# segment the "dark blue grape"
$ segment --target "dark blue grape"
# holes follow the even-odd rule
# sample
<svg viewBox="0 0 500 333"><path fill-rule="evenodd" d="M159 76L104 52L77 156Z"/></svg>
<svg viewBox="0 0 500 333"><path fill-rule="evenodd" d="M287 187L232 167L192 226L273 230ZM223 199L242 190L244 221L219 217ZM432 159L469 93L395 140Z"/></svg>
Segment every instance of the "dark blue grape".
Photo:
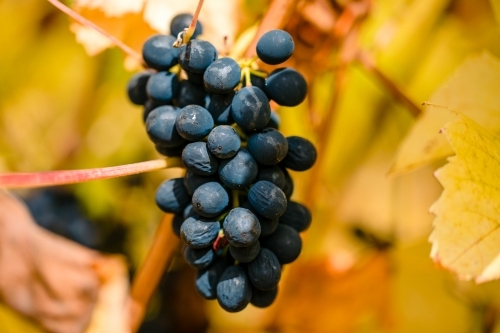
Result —
<svg viewBox="0 0 500 333"><path fill-rule="evenodd" d="M173 99L177 96L178 90L178 80L177 76L169 72L158 72L150 77L147 83L146 89L148 96L152 99L157 102L168 104L172 103Z"/></svg>
<svg viewBox="0 0 500 333"><path fill-rule="evenodd" d="M179 49L175 48L172 46L176 39L172 36L158 34L151 37L144 43L142 52L144 60L148 66L155 69L159 71L165 71L169 69L178 63Z"/></svg>
<svg viewBox="0 0 500 333"><path fill-rule="evenodd" d="M176 129L176 119L181 109L166 105L168 106L161 106L154 109L148 116L146 123L146 130L149 137L155 144L164 147L177 147L187 142L184 138L182 138Z"/></svg>
<svg viewBox="0 0 500 333"><path fill-rule="evenodd" d="M183 215L183 213L176 213L173 218L172 221L172 229L175 235L179 237L180 237L180 230L181 226L185 219Z"/></svg>
<svg viewBox="0 0 500 333"><path fill-rule="evenodd" d="M276 65L282 63L290 58L294 50L294 43L293 39L290 34L283 30L272 30L265 33L258 41L256 47L257 54L260 59L265 63L272 65Z"/></svg>
<svg viewBox="0 0 500 333"><path fill-rule="evenodd" d="M182 154L184 147L185 149L185 144L182 144L182 145L175 147L167 147L160 145L155 145L155 149L161 154L165 156L169 156L170 157L175 156L180 157Z"/></svg>
<svg viewBox="0 0 500 333"><path fill-rule="evenodd" d="M208 106L208 110L211 114L213 118L216 125L230 125L235 122L232 117L231 110L231 105L233 98L235 94L234 91L227 94L212 94L211 97L210 102Z"/></svg>
<svg viewBox="0 0 500 333"><path fill-rule="evenodd" d="M252 261L258 256L260 249L260 244L258 241L248 247L235 247L231 245L229 245L229 249L230 253L234 259L242 263L248 263Z"/></svg>
<svg viewBox="0 0 500 333"><path fill-rule="evenodd" d="M148 99L144 104L143 119L144 123L146 123L148 115L156 108L160 106L166 105L169 103L165 103L154 101L150 99Z"/></svg>
<svg viewBox="0 0 500 333"><path fill-rule="evenodd" d="M266 248L270 250L274 253L281 264L287 264L293 262L299 255L301 251L302 246L302 242L298 232L290 226L282 224L279 224L275 232L270 236L265 238L261 238L261 246Z"/></svg>
<svg viewBox="0 0 500 333"><path fill-rule="evenodd" d="M273 303L276 298L278 291L278 287L276 287L269 290L260 290L256 288L252 288L252 295L250 303L255 306L260 308L264 308L269 306Z"/></svg>
<svg viewBox="0 0 500 333"><path fill-rule="evenodd" d="M287 201L285 195L281 189L272 183L267 181L257 181L250 189L248 193L248 199L250 203L258 213L264 217L271 219L277 218L283 214L286 208Z"/></svg>
<svg viewBox="0 0 500 333"><path fill-rule="evenodd" d="M223 257L218 257L212 265L206 269L198 271L195 283L196 288L199 294L204 298L208 300L213 300L217 298L217 285L224 270L229 266L229 262Z"/></svg>
<svg viewBox="0 0 500 333"><path fill-rule="evenodd" d="M180 232L181 238L188 245L193 248L198 249L205 248L209 246L214 242L218 235L220 228L220 223L215 220L190 217L183 222Z"/></svg>
<svg viewBox="0 0 500 333"><path fill-rule="evenodd" d="M278 284L281 277L281 266L277 258L273 252L265 248L261 248L261 249L257 257L253 261L248 264L247 270L249 279L253 286L258 289L263 290L269 290L275 288Z"/></svg>
<svg viewBox="0 0 500 333"><path fill-rule="evenodd" d="M212 264L216 258L216 254L211 247L200 249L195 249L185 245L184 252L184 257L187 263L193 267L197 269L202 269L206 268Z"/></svg>
<svg viewBox="0 0 500 333"><path fill-rule="evenodd" d="M314 164L318 155L314 146L311 142L304 138L296 136L291 136L287 138L289 148L286 157L283 159L282 164L285 167L295 171L304 171L311 168Z"/></svg>
<svg viewBox="0 0 500 333"><path fill-rule="evenodd" d="M271 116L269 121L266 127L273 128L277 130L279 130L280 119L278 113L274 111L271 111Z"/></svg>
<svg viewBox="0 0 500 333"><path fill-rule="evenodd" d="M200 186L206 183L210 182L214 182L218 181L218 177L214 175L210 176L201 176L192 172L188 170L185 175L183 179L187 192L191 195L193 195L194 191Z"/></svg>
<svg viewBox="0 0 500 333"><path fill-rule="evenodd" d="M186 71L193 74L203 74L209 65L213 62L218 58L218 53L215 47L210 43L206 41L198 40L194 39L189 41L188 43L180 47L179 59L179 63L182 68Z"/></svg>
<svg viewBox="0 0 500 333"><path fill-rule="evenodd" d="M258 172L258 166L256 162L249 152L245 149L241 148L233 158L220 161L219 176L224 185L232 189L241 189L250 185L256 177Z"/></svg>
<svg viewBox="0 0 500 333"><path fill-rule="evenodd" d="M208 136L207 143L208 149L217 157L221 159L225 159L233 157L238 151L241 145L241 141L239 136L235 129L230 126L226 125L221 125L212 129L212 130Z"/></svg>
<svg viewBox="0 0 500 333"><path fill-rule="evenodd" d="M231 92L240 83L241 71L237 62L231 58L221 58L210 64L204 73L204 86L206 90L212 93L223 94Z"/></svg>
<svg viewBox="0 0 500 333"><path fill-rule="evenodd" d="M266 96L262 90L256 87L243 87L233 98L231 106L231 113L234 120L242 129L248 132L254 132L263 129L269 121L271 112L268 98Z"/></svg>
<svg viewBox="0 0 500 333"><path fill-rule="evenodd" d="M267 128L260 132L250 135L248 139L247 148L258 163L265 165L274 165L279 163L286 156L288 149L288 143L286 138L277 130L271 128Z"/></svg>
<svg viewBox="0 0 500 333"><path fill-rule="evenodd" d="M188 80L182 80L179 84L179 89L177 97L177 106L181 108L192 104L201 106L205 106L206 91L204 90L202 86L195 84Z"/></svg>
<svg viewBox="0 0 500 333"><path fill-rule="evenodd" d="M285 184L283 188L282 189L284 193L287 198L290 198L293 193L294 187L294 185L293 180L290 175L286 168L281 168L285 177Z"/></svg>
<svg viewBox="0 0 500 333"><path fill-rule="evenodd" d="M269 98L273 100L280 105L292 107L298 105L304 101L307 95L307 83L303 76L297 71L291 68L281 68L272 72L266 79L266 92Z"/></svg>
<svg viewBox="0 0 500 333"><path fill-rule="evenodd" d="M131 102L137 105L143 105L147 101L148 97L146 90L146 86L150 76L152 75L152 71L145 71L136 74L128 81L127 88L127 93L129 98Z"/></svg>
<svg viewBox="0 0 500 333"><path fill-rule="evenodd" d="M310 226L312 218L309 209L303 205L299 203L292 201L288 201L286 210L283 214L279 219L279 223L287 225L293 228L298 232L301 232L305 230Z"/></svg>
<svg viewBox="0 0 500 333"><path fill-rule="evenodd" d="M223 273L217 285L217 299L220 306L225 310L229 312L237 312L243 310L248 304L250 302L252 291L251 285L248 279L247 274L244 268L240 266L229 266Z"/></svg>
<svg viewBox="0 0 500 333"><path fill-rule="evenodd" d="M184 138L191 141L197 141L202 139L209 134L212 129L214 125L212 117L208 111L202 107L198 105L189 105L180 110L176 120L176 128L180 135Z"/></svg>
<svg viewBox="0 0 500 333"><path fill-rule="evenodd" d="M158 206L162 211L169 213L181 213L186 206L186 205L190 203L191 199L184 186L182 178L175 178L168 180L164 181L157 189L155 195L155 199Z"/></svg>
<svg viewBox="0 0 500 333"><path fill-rule="evenodd" d="M170 24L170 32L173 37L177 38L178 34L184 30L184 29L189 27L193 17L191 14L186 13L184 14L179 14L175 16L172 20ZM195 30L191 38L195 38L203 33L203 28L199 20L197 20Z"/></svg>
<svg viewBox="0 0 500 333"><path fill-rule="evenodd" d="M214 174L217 172L219 165L217 158L209 151L205 142L194 142L187 145L184 149L182 153L182 160L185 167L192 172L202 176L209 176Z"/></svg>
<svg viewBox="0 0 500 333"><path fill-rule="evenodd" d="M214 217L220 214L225 210L229 203L229 197L225 189L217 182L210 182L202 185L197 188L194 192L192 198L192 202L194 210L200 215L206 217Z"/></svg>
<svg viewBox="0 0 500 333"><path fill-rule="evenodd" d="M257 212L251 205L248 201L241 206L251 211L257 218L259 221L261 228L261 237L265 237L271 235L276 229L279 223L279 222L278 218L270 219L268 219L264 217L257 213Z"/></svg>
<svg viewBox="0 0 500 333"><path fill-rule="evenodd" d="M261 231L260 224L256 216L248 210L240 207L236 208L232 209L226 217L223 223L224 234L230 245L237 247L248 247L258 241Z"/></svg>
<svg viewBox="0 0 500 333"><path fill-rule="evenodd" d="M285 181L285 176L282 170L279 166L274 165L272 166L260 166L259 169L256 179L256 181L265 180L270 182L274 184L283 190L285 187L286 179Z"/></svg>

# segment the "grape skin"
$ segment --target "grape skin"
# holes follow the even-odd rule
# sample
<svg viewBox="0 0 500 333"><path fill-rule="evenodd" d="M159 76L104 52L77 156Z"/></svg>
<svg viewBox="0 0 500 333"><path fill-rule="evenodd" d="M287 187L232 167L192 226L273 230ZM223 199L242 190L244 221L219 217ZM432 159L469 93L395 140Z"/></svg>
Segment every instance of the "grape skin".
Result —
<svg viewBox="0 0 500 333"><path fill-rule="evenodd" d="M243 189L252 183L256 177L258 172L258 167L257 163L249 152L245 149L241 148L233 158L222 160L219 167L219 176L224 185L231 189Z"/></svg>
<svg viewBox="0 0 500 333"><path fill-rule="evenodd" d="M280 105L292 107L298 105L304 101L307 95L307 83L303 76L297 71L291 68L281 68L273 71L266 79L266 92L269 98L273 100Z"/></svg>
<svg viewBox="0 0 500 333"><path fill-rule="evenodd" d="M267 97L262 90L257 87L252 86L242 88L234 97L231 104L231 113L234 120L242 129L248 132L254 132L263 129L269 121L271 112L268 98Z"/></svg>
<svg viewBox="0 0 500 333"><path fill-rule="evenodd" d="M293 39L290 34L283 30L272 30L265 33L258 41L256 47L256 51L259 58L265 63L272 65L276 65L282 63L290 58L294 50L294 43Z"/></svg>
<svg viewBox="0 0 500 333"><path fill-rule="evenodd" d="M218 171L219 163L217 159L208 149L206 143L202 142L194 142L187 145L184 149L182 153L182 160L185 167L190 171L199 175L204 176L209 176L214 174Z"/></svg>
<svg viewBox="0 0 500 333"><path fill-rule="evenodd" d="M175 48L172 46L176 39L172 36L158 34L151 37L144 43L142 51L143 58L146 63L148 67L153 68L159 71L164 71L168 70L172 67L178 63L179 49Z"/></svg>
<svg viewBox="0 0 500 333"><path fill-rule="evenodd" d="M206 217L214 217L220 214L228 206L229 202L229 197L225 189L217 182L208 182L198 187L194 192L192 198L192 202L194 210L200 215Z"/></svg>
<svg viewBox="0 0 500 333"><path fill-rule="evenodd" d="M246 273L245 269L240 266L229 266L222 275L217 285L217 300L222 308L229 312L237 312L242 310L249 304L252 293L252 289Z"/></svg>
<svg viewBox="0 0 500 333"><path fill-rule="evenodd" d="M248 139L247 148L258 163L265 165L274 165L279 163L287 155L288 149L288 142L282 133L272 128L267 128L260 132L250 135Z"/></svg>
<svg viewBox="0 0 500 333"><path fill-rule="evenodd" d="M231 92L237 86L240 81L241 71L237 62L230 58L223 58L215 61L208 66L204 73L204 86L206 90L212 93L225 94Z"/></svg>
<svg viewBox="0 0 500 333"><path fill-rule="evenodd" d="M159 208L165 212L170 213L178 213L182 212L184 208L189 203L191 199L184 186L182 178L176 178L165 181L160 185L156 191L155 195L155 199L157 204Z"/></svg>
<svg viewBox="0 0 500 333"><path fill-rule="evenodd" d="M207 219L197 219L193 217L188 217L183 223L180 231L181 239L191 247L197 249L205 248L211 245L216 239L220 229L220 222Z"/></svg>
<svg viewBox="0 0 500 333"><path fill-rule="evenodd" d="M260 224L257 218L249 210L238 207L231 210L225 219L223 225L224 234L230 245L237 247L247 247L257 242L261 232Z"/></svg>
<svg viewBox="0 0 500 333"><path fill-rule="evenodd" d="M248 199L250 203L259 214L266 218L271 219L277 218L283 214L286 208L287 201L284 193L280 188L268 181L259 181L251 187L248 193Z"/></svg>

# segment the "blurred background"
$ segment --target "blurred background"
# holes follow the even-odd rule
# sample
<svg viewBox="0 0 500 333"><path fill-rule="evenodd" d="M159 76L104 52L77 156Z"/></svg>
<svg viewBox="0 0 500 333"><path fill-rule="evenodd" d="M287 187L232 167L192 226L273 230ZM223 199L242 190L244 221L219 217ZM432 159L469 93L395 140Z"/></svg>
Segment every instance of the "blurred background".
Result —
<svg viewBox="0 0 500 333"><path fill-rule="evenodd" d="M296 1L282 27L293 35L297 49L286 65L298 69L307 79L310 88L307 100L297 108L277 108L282 122L280 129L284 134L304 136L316 144L320 156L313 170L291 174L296 184L293 200L306 204L314 214L311 227L303 234L304 248L299 260L285 268L277 301L267 310L250 306L239 314L225 313L216 302L207 302L197 295L194 286L194 271L179 257L175 259L153 298L141 332L465 332L475 333L500 332L500 286L496 281L479 286L457 281L453 275L435 266L429 256L433 215L427 211L443 190L432 174L445 160L407 172L390 173L399 146L414 122L423 102L428 101L465 59L487 52L494 57L500 56L500 3L496 0L304 0ZM145 133L141 108L131 104L126 97L126 82L140 67L101 36L77 24L44 0L0 0L0 172L15 171L25 172L104 167L160 158ZM162 213L154 204L154 190L165 179L183 176L183 170L175 169L45 190L17 192L27 201L35 218L43 226L90 247L108 253L122 253L128 258L131 276L146 253ZM145 39L155 32L167 33L170 20L176 13L195 11L197 1L144 0L110 1L81 0L66 3L138 51ZM267 0L207 0L199 18L206 29L203 38L211 41L223 54L231 52L242 56L271 2ZM0 332L39 332L34 326L5 307L0 307Z"/></svg>

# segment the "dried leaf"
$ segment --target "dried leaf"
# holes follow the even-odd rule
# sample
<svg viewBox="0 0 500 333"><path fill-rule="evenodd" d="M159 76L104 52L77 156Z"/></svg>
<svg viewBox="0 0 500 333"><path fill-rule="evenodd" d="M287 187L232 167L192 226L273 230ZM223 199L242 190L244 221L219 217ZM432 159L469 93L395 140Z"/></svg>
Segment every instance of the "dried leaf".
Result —
<svg viewBox="0 0 500 333"><path fill-rule="evenodd" d="M101 299L102 286L106 285L106 275L97 268L102 267L102 261L106 261L109 265L116 265L117 259L105 257L98 253L44 230L36 225L25 207L7 192L0 190L0 270L4 272L0 281L0 300L15 310L28 317L50 332L61 332L68 333L84 331L89 323L96 301ZM115 327L120 328L119 323L115 321ZM122 271L121 276L125 278L126 274Z"/></svg>
<svg viewBox="0 0 500 333"><path fill-rule="evenodd" d="M498 246L500 239L500 139L472 120L460 115L459 119L446 124L442 132L451 145L457 156L449 157L449 163L436 172L436 176L444 188L442 195L430 209L436 216L434 223L434 230L429 238L433 245L431 255L433 259L445 267L455 272L463 279L473 279L478 283L500 278L500 250Z"/></svg>
<svg viewBox="0 0 500 333"><path fill-rule="evenodd" d="M496 132L500 131L500 100L498 96L498 82L500 82L500 60L487 53L469 58L458 68L456 72L435 94L431 99L431 103L437 105L427 105L422 115L412 128L400 146L392 172L403 172L411 170L454 154L447 142L439 133L439 129L447 122L453 120L454 115L444 108L435 107L441 105L460 112L476 121L481 125Z"/></svg>

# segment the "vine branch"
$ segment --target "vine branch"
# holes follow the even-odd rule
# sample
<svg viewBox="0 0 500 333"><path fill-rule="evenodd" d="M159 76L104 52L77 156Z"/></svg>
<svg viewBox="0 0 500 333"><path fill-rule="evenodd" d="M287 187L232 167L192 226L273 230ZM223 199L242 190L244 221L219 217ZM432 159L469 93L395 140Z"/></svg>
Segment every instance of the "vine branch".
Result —
<svg viewBox="0 0 500 333"><path fill-rule="evenodd" d="M178 167L182 167L182 163L179 158L168 158L111 167L88 169L48 171L49 172L21 173L17 172L9 173L0 173L0 188L29 188L61 185L79 183L94 180L114 178L148 172L167 168Z"/></svg>
<svg viewBox="0 0 500 333"><path fill-rule="evenodd" d="M106 37L116 46L123 50L124 52L138 61L146 67L143 60L141 55L123 42L117 38L113 36L95 24L64 4L57 0L46 0L53 5L58 9L72 18L79 23L85 26L92 28L101 34Z"/></svg>

